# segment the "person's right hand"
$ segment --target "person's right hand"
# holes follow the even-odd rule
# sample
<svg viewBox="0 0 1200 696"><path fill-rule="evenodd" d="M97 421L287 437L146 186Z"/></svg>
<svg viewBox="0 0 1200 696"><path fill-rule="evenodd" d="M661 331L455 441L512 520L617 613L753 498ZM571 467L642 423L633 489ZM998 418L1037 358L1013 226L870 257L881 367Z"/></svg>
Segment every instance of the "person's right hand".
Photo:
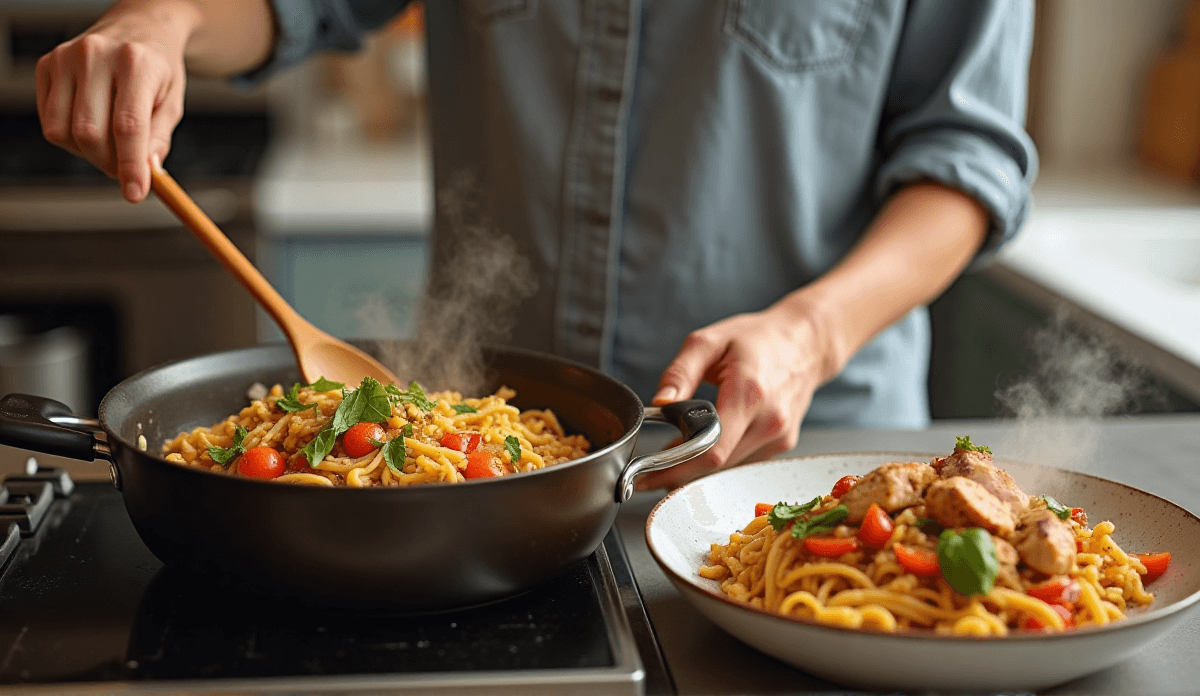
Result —
<svg viewBox="0 0 1200 696"><path fill-rule="evenodd" d="M36 67L38 110L44 135L50 142L84 158L118 180L124 197L131 202L141 201L149 191L151 157L160 163L167 155L173 130L182 116L185 85L184 52L188 37L180 22L164 21L153 12L138 10L110 12L86 32L54 49L39 60Z"/></svg>

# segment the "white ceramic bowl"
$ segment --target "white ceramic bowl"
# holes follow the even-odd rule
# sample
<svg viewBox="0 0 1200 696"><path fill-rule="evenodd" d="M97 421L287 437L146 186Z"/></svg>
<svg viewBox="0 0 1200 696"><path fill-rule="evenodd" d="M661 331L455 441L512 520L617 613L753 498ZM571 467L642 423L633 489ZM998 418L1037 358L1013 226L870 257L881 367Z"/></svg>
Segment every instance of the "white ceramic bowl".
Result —
<svg viewBox="0 0 1200 696"><path fill-rule="evenodd" d="M1079 473L998 459L996 464L1009 471L1028 494L1052 496L1067 506L1085 508L1091 525L1107 519L1115 524L1114 540L1128 552L1169 551L1173 557L1168 571L1148 588L1157 598L1148 608L1131 611L1128 619L1102 627L1089 627L1059 634L1014 633L1006 637L970 638L940 636L928 631L897 633L834 627L753 608L724 596L717 583L697 574L712 543L727 543L729 535L752 520L755 503L800 502L828 492L836 480L847 474L861 475L888 461L929 461L936 455L919 453L868 453L824 455L770 461L723 470L679 488L664 498L647 519L646 536L650 552L680 592L712 621L750 646L813 675L854 687L934 691L1005 691L1042 689L1109 667L1176 627L1200 598L1200 518L1165 499L1122 484Z"/></svg>

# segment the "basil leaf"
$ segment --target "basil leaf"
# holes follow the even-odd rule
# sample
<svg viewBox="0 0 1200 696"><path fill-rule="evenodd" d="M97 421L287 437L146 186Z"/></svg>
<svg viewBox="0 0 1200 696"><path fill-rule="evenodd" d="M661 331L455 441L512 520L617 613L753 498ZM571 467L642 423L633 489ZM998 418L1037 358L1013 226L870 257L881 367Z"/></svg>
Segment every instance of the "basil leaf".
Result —
<svg viewBox="0 0 1200 696"><path fill-rule="evenodd" d="M383 454L386 465L394 472L398 474L402 474L404 465L407 457L406 446L404 439L404 434L386 443L383 447Z"/></svg>
<svg viewBox="0 0 1200 696"><path fill-rule="evenodd" d="M315 468L332 450L338 434L332 427L323 430L300 451L307 458L310 467Z"/></svg>
<svg viewBox="0 0 1200 696"><path fill-rule="evenodd" d="M227 448L212 447L208 448L208 454L213 461L223 466L228 466L229 462L239 455L245 452L244 441L248 433L247 429L239 425L235 427L235 432L231 447Z"/></svg>
<svg viewBox="0 0 1200 696"><path fill-rule="evenodd" d="M318 392L324 392L338 390L345 388L343 383L328 380L322 376L315 382L307 386Z"/></svg>
<svg viewBox="0 0 1200 696"><path fill-rule="evenodd" d="M391 407L384 387L372 377L365 377L359 387L346 395L334 414L331 426L339 435L359 422L381 422L391 416Z"/></svg>
<svg viewBox="0 0 1200 696"><path fill-rule="evenodd" d="M294 383L292 387L286 395L276 400L275 405L285 411L290 412L298 412L310 409L316 409L319 405L315 402L308 404L302 404L299 400L298 394L300 387L299 383Z"/></svg>
<svg viewBox="0 0 1200 696"><path fill-rule="evenodd" d="M480 412L476 408L464 403L457 404L452 404L451 407L456 413L461 415L463 414L476 413Z"/></svg>
<svg viewBox="0 0 1200 696"><path fill-rule="evenodd" d="M967 451L976 451L991 454L993 453L988 446L978 446L971 443L969 436L955 437L955 449L961 449Z"/></svg>
<svg viewBox="0 0 1200 696"><path fill-rule="evenodd" d="M968 528L961 532L951 529L944 530L939 538L937 552L943 576L954 590L964 596L989 594L992 590L999 570L999 565L991 536L986 530L979 528Z"/></svg>
<svg viewBox="0 0 1200 696"><path fill-rule="evenodd" d="M844 505L839 505L827 511L808 520L799 520L793 525L791 533L794 538L801 539L820 533L832 531L840 521L848 516L848 508Z"/></svg>
<svg viewBox="0 0 1200 696"><path fill-rule="evenodd" d="M394 385L387 385L386 392L394 402L399 403L406 404L410 403L415 405L420 409L427 412L433 410L436 406L436 402L430 400L425 392L422 388L416 381L411 381L407 390L402 390Z"/></svg>
<svg viewBox="0 0 1200 696"><path fill-rule="evenodd" d="M410 438L414 437L414 432L413 427L411 423L406 423L402 430L402 436Z"/></svg>
<svg viewBox="0 0 1200 696"><path fill-rule="evenodd" d="M1066 520L1070 518L1071 513L1071 509L1063 505L1053 498L1049 496L1043 496L1043 499L1048 509L1056 515L1060 520Z"/></svg>
<svg viewBox="0 0 1200 696"><path fill-rule="evenodd" d="M817 506L822 498L818 497L807 503L794 505L781 503L776 504L768 514L768 521L775 531L779 531L789 522L808 512Z"/></svg>
<svg viewBox="0 0 1200 696"><path fill-rule="evenodd" d="M518 464L521 458L521 446L517 437L509 435L505 439L505 448L510 457L510 462L514 469L514 471L518 471Z"/></svg>

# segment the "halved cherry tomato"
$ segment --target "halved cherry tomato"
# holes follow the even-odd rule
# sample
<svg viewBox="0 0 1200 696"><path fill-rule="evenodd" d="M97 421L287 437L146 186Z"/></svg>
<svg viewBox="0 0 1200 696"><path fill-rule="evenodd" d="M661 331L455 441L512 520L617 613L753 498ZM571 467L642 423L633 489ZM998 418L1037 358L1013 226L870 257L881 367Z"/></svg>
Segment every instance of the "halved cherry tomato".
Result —
<svg viewBox="0 0 1200 696"><path fill-rule="evenodd" d="M440 441L441 446L450 449L465 453L471 453L477 449L481 441L481 433L473 432L453 432L444 434Z"/></svg>
<svg viewBox="0 0 1200 696"><path fill-rule="evenodd" d="M809 536L803 540L805 550L814 555L822 557L836 558L859 549L860 545L857 537L848 537L842 538Z"/></svg>
<svg viewBox="0 0 1200 696"><path fill-rule="evenodd" d="M477 450L467 455L467 465L463 472L464 477L468 479L497 477L505 475L506 471L499 456L486 450Z"/></svg>
<svg viewBox="0 0 1200 696"><path fill-rule="evenodd" d="M1063 620L1066 628L1074 628L1075 624L1072 612L1068 608L1058 604L1052 604L1051 607ZM1040 630L1046 627L1040 620L1031 616L1026 618L1022 625L1025 630Z"/></svg>
<svg viewBox="0 0 1200 696"><path fill-rule="evenodd" d="M1088 518L1086 513L1083 508L1071 508L1070 513L1070 518L1082 526L1086 526Z"/></svg>
<svg viewBox="0 0 1200 696"><path fill-rule="evenodd" d="M238 472L244 475L254 477L266 479L273 479L283 474L286 468L286 463L282 454L273 448L266 446L260 446L248 450L242 454L238 464Z"/></svg>
<svg viewBox="0 0 1200 696"><path fill-rule="evenodd" d="M773 509L774 505L765 503L759 503L755 505L755 517L766 515Z"/></svg>
<svg viewBox="0 0 1200 696"><path fill-rule="evenodd" d="M872 503L866 513L857 536L864 543L870 546L883 547L891 537L894 529L894 522L878 503Z"/></svg>
<svg viewBox="0 0 1200 696"><path fill-rule="evenodd" d="M1064 576L1060 576L1036 584L1026 589L1026 594L1049 604L1056 605L1071 606L1080 598L1080 584L1075 580Z"/></svg>
<svg viewBox="0 0 1200 696"><path fill-rule="evenodd" d="M840 498L851 488L856 484L860 477L851 475L843 477L836 482L831 492L831 495L836 498Z"/></svg>
<svg viewBox="0 0 1200 696"><path fill-rule="evenodd" d="M919 576L933 576L940 573L940 566L936 552L926 549L909 547L896 543L893 547L898 561L909 573Z"/></svg>
<svg viewBox="0 0 1200 696"><path fill-rule="evenodd" d="M383 427L379 423L361 422L350 427L343 436L343 447L348 455L353 458L364 457L379 447L371 441L381 441L385 432Z"/></svg>
<svg viewBox="0 0 1200 696"><path fill-rule="evenodd" d="M1170 552L1163 552L1159 553L1140 553L1132 554L1140 560L1146 568L1147 572L1142 578L1143 584L1149 583L1153 581L1163 574L1168 568L1171 556Z"/></svg>

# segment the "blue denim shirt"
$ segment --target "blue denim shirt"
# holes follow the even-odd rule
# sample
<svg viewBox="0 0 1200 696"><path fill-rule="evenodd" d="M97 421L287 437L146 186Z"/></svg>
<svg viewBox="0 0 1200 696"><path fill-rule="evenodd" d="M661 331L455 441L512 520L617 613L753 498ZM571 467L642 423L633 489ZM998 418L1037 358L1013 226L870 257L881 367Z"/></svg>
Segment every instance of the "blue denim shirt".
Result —
<svg viewBox="0 0 1200 696"><path fill-rule="evenodd" d="M1023 127L1032 25L1031 0L435 0L426 3L435 182L440 189L465 171L481 186L498 228L516 237L542 282L521 313L512 341L601 367L648 399L688 332L738 313L761 310L829 269L857 241L888 195L907 183L929 179L963 190L990 211L991 231L976 266L1019 230L1028 212L1037 154ZM919 427L927 422L928 312L920 307L875 337L815 397L805 425ZM279 34L274 56L253 78L260 78L317 50L356 48L363 32L380 25L405 6L401 0L274 0ZM435 222L439 240L452 232L441 217Z"/></svg>

